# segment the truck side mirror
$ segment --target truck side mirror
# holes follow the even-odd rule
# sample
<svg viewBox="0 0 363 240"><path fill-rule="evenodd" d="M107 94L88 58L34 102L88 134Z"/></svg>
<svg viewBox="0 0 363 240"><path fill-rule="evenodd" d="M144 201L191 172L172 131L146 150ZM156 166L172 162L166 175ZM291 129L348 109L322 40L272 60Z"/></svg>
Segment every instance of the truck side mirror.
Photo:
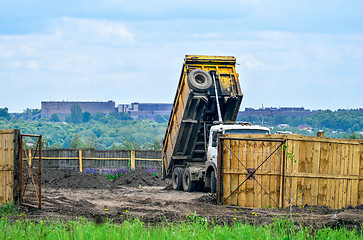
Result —
<svg viewBox="0 0 363 240"><path fill-rule="evenodd" d="M216 131L212 133L212 147L217 147L217 141L218 131L217 133Z"/></svg>

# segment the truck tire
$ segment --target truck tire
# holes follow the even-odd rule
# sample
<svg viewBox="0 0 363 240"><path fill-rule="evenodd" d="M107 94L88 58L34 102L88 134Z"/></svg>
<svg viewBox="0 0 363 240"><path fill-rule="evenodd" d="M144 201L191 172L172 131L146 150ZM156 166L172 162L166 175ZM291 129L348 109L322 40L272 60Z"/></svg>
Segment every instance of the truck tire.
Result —
<svg viewBox="0 0 363 240"><path fill-rule="evenodd" d="M215 171L212 171L211 174L211 182L210 180L211 185L210 189L211 193L216 193L217 187L217 180L215 176Z"/></svg>
<svg viewBox="0 0 363 240"><path fill-rule="evenodd" d="M197 181L193 181L191 180L191 176L190 169L188 168L186 168L183 175L183 187L184 191L189 192L195 191L197 186Z"/></svg>
<svg viewBox="0 0 363 240"><path fill-rule="evenodd" d="M193 69L188 75L188 84L190 88L197 92L205 92L211 87L212 83L212 79L209 73L201 69Z"/></svg>
<svg viewBox="0 0 363 240"><path fill-rule="evenodd" d="M172 175L172 188L175 190L180 190L182 189L183 175L183 169L179 167L175 168L174 169Z"/></svg>

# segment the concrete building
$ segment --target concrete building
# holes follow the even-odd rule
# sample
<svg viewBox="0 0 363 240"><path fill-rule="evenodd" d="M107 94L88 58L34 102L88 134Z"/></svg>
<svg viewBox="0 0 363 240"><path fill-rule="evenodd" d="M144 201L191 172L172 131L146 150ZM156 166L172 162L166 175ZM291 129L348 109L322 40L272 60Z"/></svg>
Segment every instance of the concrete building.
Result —
<svg viewBox="0 0 363 240"><path fill-rule="evenodd" d="M269 107L271 108L261 108L257 109L251 108L245 108L245 111L240 111L238 115L238 116L245 117L256 115L261 116L274 116L278 115L291 116L295 116L302 117L307 116L315 112L313 112L309 110L302 107L283 107L279 108L273 107Z"/></svg>
<svg viewBox="0 0 363 240"><path fill-rule="evenodd" d="M110 100L111 101L103 102L95 102L67 101L42 101L41 104L41 116L46 118L50 118L52 114L56 114L61 118L65 118L66 116L71 114L71 109L73 105L78 105L82 108L82 112L87 112L86 111L92 114L99 113L109 114L110 113L116 111L115 106L115 102Z"/></svg>
<svg viewBox="0 0 363 240"><path fill-rule="evenodd" d="M118 107L118 112L124 112L129 114L134 119L139 118L156 119L154 118L158 115L162 115L160 116L169 115L170 113L172 108L172 104L166 103L143 103L133 102L135 103L127 104L119 104Z"/></svg>

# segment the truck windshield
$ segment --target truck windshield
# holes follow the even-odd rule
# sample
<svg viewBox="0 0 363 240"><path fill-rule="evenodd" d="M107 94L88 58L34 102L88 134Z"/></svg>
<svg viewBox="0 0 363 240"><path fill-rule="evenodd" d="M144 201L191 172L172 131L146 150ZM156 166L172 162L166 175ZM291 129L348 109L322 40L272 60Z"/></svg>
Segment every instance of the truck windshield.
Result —
<svg viewBox="0 0 363 240"><path fill-rule="evenodd" d="M269 131L258 129L232 129L230 130L226 130L225 133L228 134L269 134Z"/></svg>

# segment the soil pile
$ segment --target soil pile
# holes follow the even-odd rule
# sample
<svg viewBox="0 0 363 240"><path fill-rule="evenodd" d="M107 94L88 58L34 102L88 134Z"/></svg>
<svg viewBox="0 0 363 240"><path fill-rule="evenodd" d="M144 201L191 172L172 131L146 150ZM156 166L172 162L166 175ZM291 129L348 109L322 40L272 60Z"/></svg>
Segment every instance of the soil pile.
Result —
<svg viewBox="0 0 363 240"><path fill-rule="evenodd" d="M91 174L82 173L77 171L56 169L43 169L42 174L42 184L47 187L55 188L76 189L115 189L121 186L137 187L142 186L165 186L166 182L162 180L159 176L154 176L150 173L142 169L133 170L125 175L120 177L113 181L111 181L104 176L98 173L94 174L90 173Z"/></svg>
<svg viewBox="0 0 363 240"><path fill-rule="evenodd" d="M148 172L143 169L136 169L125 175L116 179L115 179L113 183L117 185L133 187L152 186L165 186L168 184L158 176L154 176L154 175Z"/></svg>
<svg viewBox="0 0 363 240"><path fill-rule="evenodd" d="M215 193L209 193L211 194L207 194L200 197L194 200L194 201L202 203L217 204L217 194Z"/></svg>
<svg viewBox="0 0 363 240"><path fill-rule="evenodd" d="M118 188L113 183L103 176L99 174L87 174L76 171L69 170L53 169L44 169L42 172L42 184L48 187L55 188L79 189L103 189Z"/></svg>

